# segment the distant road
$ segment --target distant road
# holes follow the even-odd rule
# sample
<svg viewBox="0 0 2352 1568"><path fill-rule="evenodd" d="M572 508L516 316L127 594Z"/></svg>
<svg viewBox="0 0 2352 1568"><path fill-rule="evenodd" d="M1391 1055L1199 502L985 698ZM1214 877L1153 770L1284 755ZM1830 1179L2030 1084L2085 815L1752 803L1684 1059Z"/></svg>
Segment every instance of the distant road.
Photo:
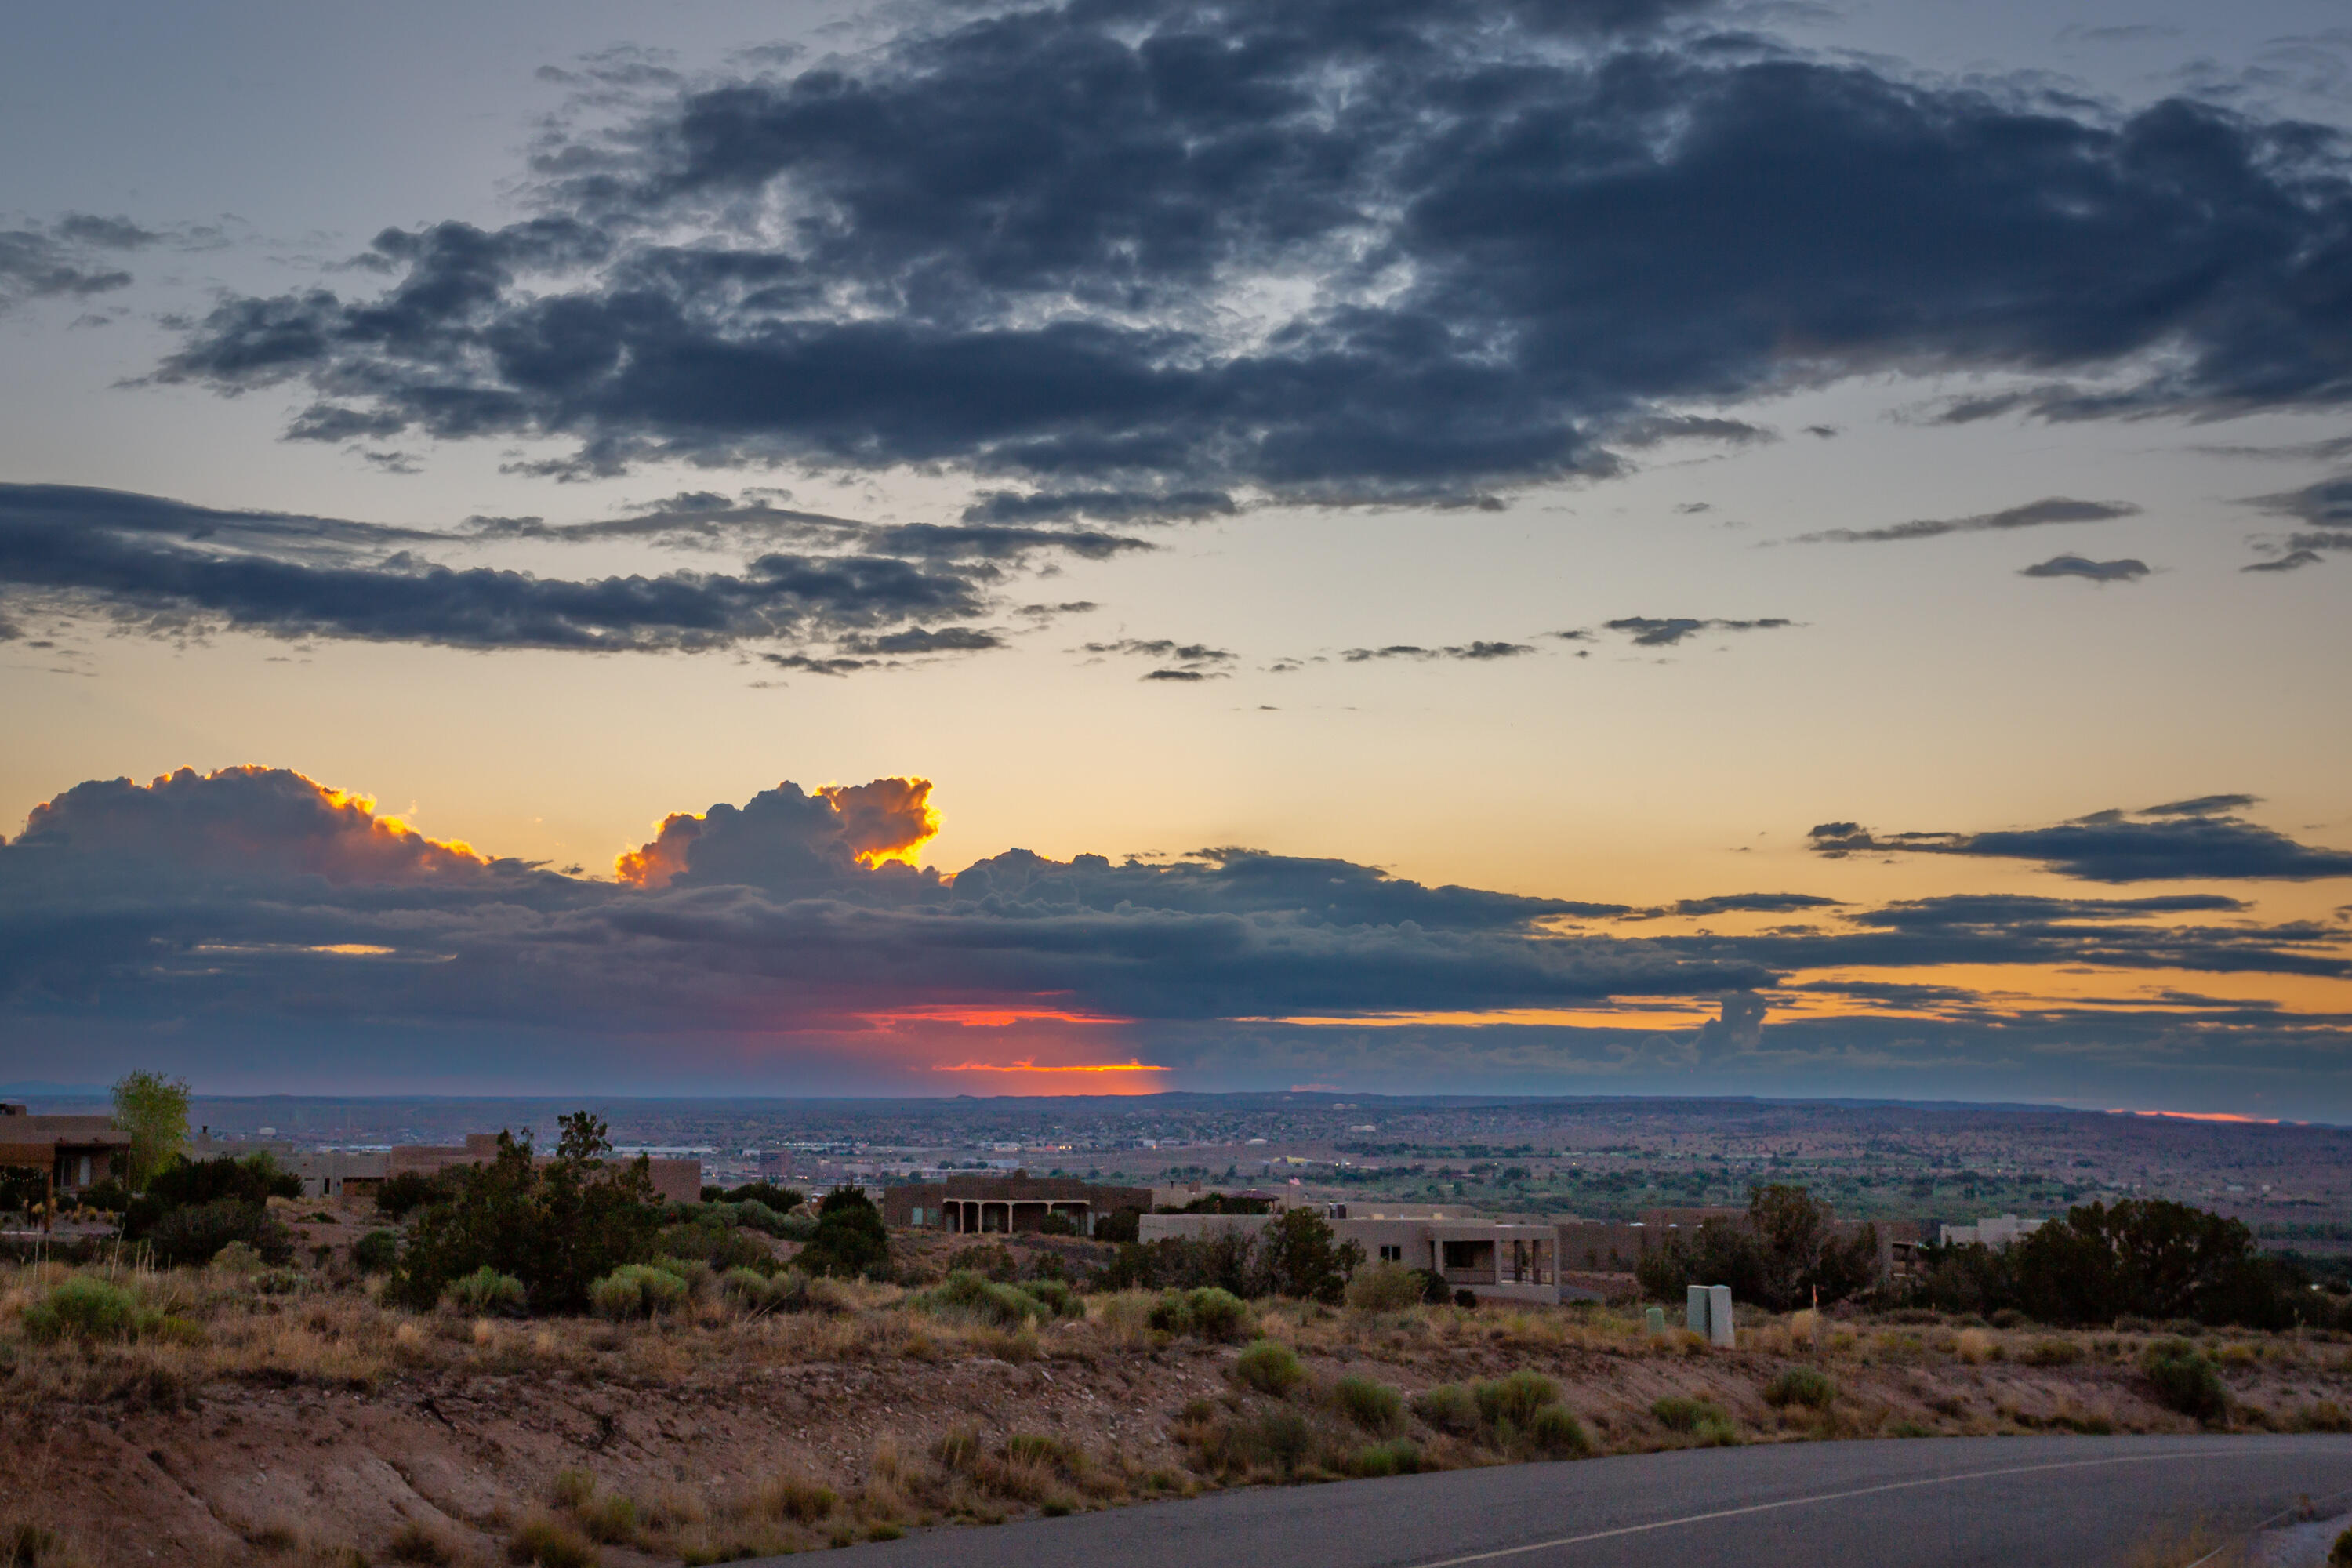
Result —
<svg viewBox="0 0 2352 1568"><path fill-rule="evenodd" d="M2203 1520L2220 1530L2246 1530L2306 1497L2352 1500L2352 1436L2266 1436L2203 1437L2019 1437L1787 1444L1484 1468L1387 1479L1251 1490L991 1528L950 1528L849 1551L852 1561L936 1568L1630 1568L1633 1565L1957 1568L2103 1568L2154 1530Z"/></svg>

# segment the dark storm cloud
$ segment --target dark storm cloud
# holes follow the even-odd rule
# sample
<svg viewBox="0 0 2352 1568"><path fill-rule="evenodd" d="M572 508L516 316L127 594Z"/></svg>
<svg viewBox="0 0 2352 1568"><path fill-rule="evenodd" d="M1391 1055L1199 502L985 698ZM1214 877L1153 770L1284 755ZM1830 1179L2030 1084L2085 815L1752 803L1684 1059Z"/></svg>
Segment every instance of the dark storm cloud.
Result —
<svg viewBox="0 0 2352 1568"><path fill-rule="evenodd" d="M2126 114L2039 93L2032 82L1927 83L1874 64L1802 58L1748 35L1706 35L1685 6L1107 0L982 16L946 10L865 56L675 89L655 78L633 119L542 151L535 170L543 216L492 231L457 222L380 235L369 256L395 280L376 296L318 289L223 300L156 373L226 391L291 382L315 396L297 432L559 440L572 449L536 471L609 472L653 455L873 468L938 464L1005 485L975 505L1044 518L1159 516L1180 490L1338 501L1463 495L1620 466L1608 447L1672 431L1736 439L1755 428L1717 411L1763 393L1883 371L2021 374L2037 388L1977 402L2052 418L2340 406L2352 393L2343 298L2352 280L2352 181L2332 132L2174 99Z"/></svg>
<svg viewBox="0 0 2352 1568"><path fill-rule="evenodd" d="M1842 906L1841 900L1820 896L1788 893L1749 893L1681 900L1664 911L1683 916L1701 916L1729 912L1786 913Z"/></svg>
<svg viewBox="0 0 2352 1568"><path fill-rule="evenodd" d="M2206 801L2178 802L2129 814L2112 809L2053 826L1979 833L1911 832L1880 835L1846 821L1813 826L1808 839L1814 851L1833 857L1861 853L1938 854L2036 861L2063 875L2105 883L2193 879L2315 879L2352 876L2352 853L2303 845L2284 835L2230 814L2252 796L2217 796Z"/></svg>
<svg viewBox="0 0 2352 1568"><path fill-rule="evenodd" d="M1566 1074L1623 1083L1653 1070L1685 1090L1696 1070L1742 1065L1820 1091L1843 1061L1872 1073L1959 1068L1998 1058L2013 1098L2018 1063L2094 1060L2143 1083L2193 1063L2238 1074L2336 1070L2346 1019L2182 992L2040 1000L1937 984L1936 967L1953 963L2343 977L2352 973L2341 923L2256 924L2234 900L2206 894L2113 900L1969 896L1837 910L1818 928L1644 939L1585 934L1568 922L1634 913L1624 906L1420 885L1359 864L1219 847L1164 864L1005 851L951 877L859 856L919 842L932 828L927 783L901 778L811 792L782 784L745 803L672 815L604 881L493 858L387 822L360 801L280 769L79 784L36 811L20 838L0 846L0 1025L10 1039L149 1052L164 1026L185 1060L252 1065L360 1038L416 1068L455 1076L589 1071L658 1033L667 1082L756 1045L770 1070L798 1070L814 1051L869 1052L877 1016L956 1005L1095 1016L1161 1060L1213 1076L1317 1060L1427 1084L1521 1075L1528 1088L1557 1093ZM1601 1020L1592 1027L1410 1021L1412 1015L1572 1007ZM1640 1005L1661 999L1721 1012L1705 1029L1660 1031ZM1810 895L1759 894L1685 901L1685 910L1815 907ZM1798 995L1845 999L1851 1017L1775 1016ZM1848 980L1802 971L1861 967L1921 973ZM1307 1028L1281 1019L1383 1021L1380 1028Z"/></svg>
<svg viewBox="0 0 2352 1568"><path fill-rule="evenodd" d="M694 494L610 521L551 526L539 518L475 518L455 533L289 514L205 508L150 496L76 487L0 484L0 594L70 611L95 609L126 626L168 634L223 627L288 637L321 637L476 647L638 650L711 648L756 640L855 639L851 652L938 653L1002 647L998 634L915 624L979 616L1009 568L1049 553L1096 559L1147 545L1087 531L986 525L878 525ZM489 567L454 567L422 554L509 542L576 542L612 539L751 552L740 569L569 580Z"/></svg>
<svg viewBox="0 0 2352 1568"><path fill-rule="evenodd" d="M1000 490L982 495L963 510L966 523L1029 523L1084 518L1114 522L1156 522L1232 515L1240 510L1228 493L1212 490L1181 490L1162 494L1132 491L1090 490L1067 492L1044 491L1025 494Z"/></svg>
<svg viewBox="0 0 2352 1568"><path fill-rule="evenodd" d="M1189 669L1203 669L1231 664L1236 656L1231 651L1202 643L1181 643L1171 638L1126 638L1109 641L1087 642L1077 650L1100 658L1115 656L1167 660Z"/></svg>
<svg viewBox="0 0 2352 1568"><path fill-rule="evenodd" d="M1605 629L1627 635L1637 647L1669 647L1677 645L1702 632L1741 632L1760 629L1780 629L1793 626L1794 621L1778 617L1751 620L1631 616L1604 622ZM1561 633L1555 636L1572 637L1578 634Z"/></svg>
<svg viewBox="0 0 2352 1568"><path fill-rule="evenodd" d="M1490 662L1528 655L1538 651L1530 645L1508 642L1478 640L1464 645L1431 647L1413 645L1390 645L1376 648L1354 648L1344 650L1340 657L1349 664L1396 659L1415 661L1449 660L1474 662Z"/></svg>
<svg viewBox="0 0 2352 1568"><path fill-rule="evenodd" d="M2021 569L2019 575L2032 578L2080 577L2103 584L2114 582L2135 582L2148 575L2151 570L2144 562L2130 558L2105 561L2096 561L2070 553L2064 553Z"/></svg>
<svg viewBox="0 0 2352 1568"><path fill-rule="evenodd" d="M77 213L46 225L0 229L0 314L32 300L49 298L85 300L130 286L132 277L102 253L139 250L159 242L166 237L125 219Z"/></svg>
<svg viewBox="0 0 2352 1568"><path fill-rule="evenodd" d="M1990 513L1941 520L1917 520L1869 530L1835 529L1797 536L1794 542L1854 542L1906 541L1963 532L1995 531L2053 524L2106 521L2140 514L2142 509L2133 503L2077 500L2066 498L2046 499Z"/></svg>
<svg viewBox="0 0 2352 1568"><path fill-rule="evenodd" d="M2294 571L2312 564L2321 563L2324 558L2314 550L2304 548L2292 550L2289 553L2273 560L2251 563L2240 568L2242 572L2278 573Z"/></svg>
<svg viewBox="0 0 2352 1568"><path fill-rule="evenodd" d="M2134 815L2145 816L2206 816L2235 812L2261 804L2261 797L2243 794L2220 794L2165 803L2139 809Z"/></svg>
<svg viewBox="0 0 2352 1568"><path fill-rule="evenodd" d="M1418 884L1362 866L1219 848L1166 866L1005 852L948 879L888 862L869 868L853 858L840 801L900 780L810 795L789 784L695 816L676 816L623 864L631 882L600 882L515 866L387 829L368 810L283 771L256 770L81 786L38 811L24 837L0 847L0 1004L14 1009L195 1007L259 1016L325 1007L357 1017L395 1013L425 1029L462 1020L523 1020L585 1027L764 1027L921 1002L1051 996L1053 1003L1138 1016L1200 1017L1467 1005L1749 988L1770 978L1753 960L1692 955L1640 941L1549 935L1546 922L1622 908ZM919 783L890 797L919 808Z"/></svg>
<svg viewBox="0 0 2352 1568"><path fill-rule="evenodd" d="M2249 503L2277 515L2292 516L2315 528L2352 526L2352 477L2338 477L2295 490L2252 498Z"/></svg>

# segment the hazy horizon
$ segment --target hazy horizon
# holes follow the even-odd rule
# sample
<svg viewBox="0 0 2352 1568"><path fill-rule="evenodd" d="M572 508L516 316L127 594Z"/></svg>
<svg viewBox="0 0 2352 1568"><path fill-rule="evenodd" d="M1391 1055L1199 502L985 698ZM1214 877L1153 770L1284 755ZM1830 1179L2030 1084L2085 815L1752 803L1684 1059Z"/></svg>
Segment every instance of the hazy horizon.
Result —
<svg viewBox="0 0 2352 1568"><path fill-rule="evenodd" d="M167 17L110 3L26 17L0 68L0 140L16 152L0 245L0 1077L174 1072L211 1091L890 1096L1301 1089L2026 1103L2352 1122L2352 734L2340 689L2352 660L2352 40L2330 0L1796 6L1734 0L795 5L422 6L347 16L242 0Z"/></svg>

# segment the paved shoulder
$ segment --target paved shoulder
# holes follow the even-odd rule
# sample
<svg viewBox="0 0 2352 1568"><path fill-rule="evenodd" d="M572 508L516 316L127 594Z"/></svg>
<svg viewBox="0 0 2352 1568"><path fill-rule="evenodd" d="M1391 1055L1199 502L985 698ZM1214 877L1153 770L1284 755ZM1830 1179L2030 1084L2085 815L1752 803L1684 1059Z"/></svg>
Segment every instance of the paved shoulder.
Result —
<svg viewBox="0 0 2352 1568"><path fill-rule="evenodd" d="M1381 1480L1244 1491L994 1528L949 1529L852 1551L853 1561L954 1568L1521 1568L1732 1562L1754 1564L1843 1563L1950 1568L2051 1563L2083 1568L2114 1561L2136 1535L2200 1518L2221 1529L2246 1529L2305 1496L2352 1495L2352 1437L2317 1436L2117 1438L2035 1437L1791 1444L1635 1456L1576 1463L1510 1466Z"/></svg>

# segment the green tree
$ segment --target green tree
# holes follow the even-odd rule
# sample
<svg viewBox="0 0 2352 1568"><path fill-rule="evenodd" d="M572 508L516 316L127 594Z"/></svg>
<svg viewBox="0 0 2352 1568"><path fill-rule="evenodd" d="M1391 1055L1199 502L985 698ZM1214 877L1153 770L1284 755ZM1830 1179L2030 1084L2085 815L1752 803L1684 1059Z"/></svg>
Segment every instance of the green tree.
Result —
<svg viewBox="0 0 2352 1568"><path fill-rule="evenodd" d="M810 1273L853 1278L876 1274L887 1267L888 1257L888 1233L878 1210L861 1188L853 1186L835 1189L820 1204L816 1234L793 1259L794 1265Z"/></svg>
<svg viewBox="0 0 2352 1568"><path fill-rule="evenodd" d="M188 1115L192 1089L184 1079L168 1079L143 1069L126 1074L112 1088L113 1119L117 1128L131 1134L127 1178L133 1190L142 1190L149 1179L175 1159L188 1141Z"/></svg>
<svg viewBox="0 0 2352 1568"><path fill-rule="evenodd" d="M2013 1244L2011 1249L2018 1306L2041 1321L2063 1323L2105 1322L2123 1313L2278 1329L2294 1321L2295 1303L2276 1264L2259 1256L2252 1233L2243 1223L2168 1200L2127 1199L2110 1206L2096 1203L2079 1206Z"/></svg>
<svg viewBox="0 0 2352 1568"><path fill-rule="evenodd" d="M484 1165L452 1168L442 1175L447 1195L417 1211L388 1293L397 1301L420 1308L431 1307L450 1282L487 1268L521 1279L537 1311L572 1311L586 1306L590 1284L618 1267L649 1260L656 1253L661 1225L646 1159L614 1164L604 1123L583 1112L563 1119L558 1154L542 1164L535 1159L531 1141L501 1131L494 1158Z"/></svg>
<svg viewBox="0 0 2352 1568"><path fill-rule="evenodd" d="M1258 1235L1256 1267L1267 1294L1338 1303L1348 1278L1364 1260L1363 1247L1352 1241L1335 1245L1334 1232L1322 1216L1310 1208L1286 1209Z"/></svg>

